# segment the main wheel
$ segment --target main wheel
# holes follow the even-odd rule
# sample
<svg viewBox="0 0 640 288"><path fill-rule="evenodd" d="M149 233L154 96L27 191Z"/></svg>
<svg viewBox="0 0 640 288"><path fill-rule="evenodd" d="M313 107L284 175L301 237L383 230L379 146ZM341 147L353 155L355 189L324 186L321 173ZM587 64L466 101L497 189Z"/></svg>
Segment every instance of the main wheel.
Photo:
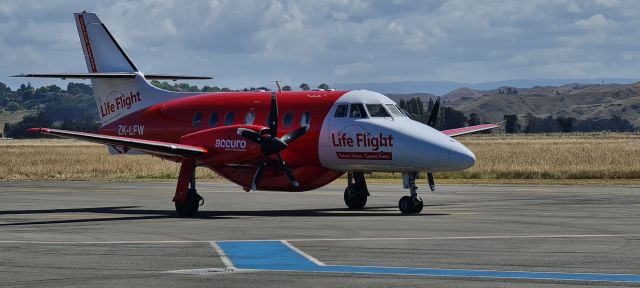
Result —
<svg viewBox="0 0 640 288"><path fill-rule="evenodd" d="M414 209L414 213L420 213L423 209L423 201L419 196L418 198L419 200L416 204L415 202Z"/></svg>
<svg viewBox="0 0 640 288"><path fill-rule="evenodd" d="M410 196L403 196L400 200L398 206L399 206L399 210L404 214L414 214L419 213L422 211L423 207L423 201L419 197L419 201L415 202Z"/></svg>
<svg viewBox="0 0 640 288"><path fill-rule="evenodd" d="M201 202L203 198L193 190L193 191L190 190L187 195L187 199L183 203L179 203L175 202L175 208L178 215L182 217L192 217L196 215Z"/></svg>
<svg viewBox="0 0 640 288"><path fill-rule="evenodd" d="M344 196L344 200L346 205L351 209L361 209L365 207L367 201L367 197L368 195L357 190L352 187L348 187L345 189Z"/></svg>

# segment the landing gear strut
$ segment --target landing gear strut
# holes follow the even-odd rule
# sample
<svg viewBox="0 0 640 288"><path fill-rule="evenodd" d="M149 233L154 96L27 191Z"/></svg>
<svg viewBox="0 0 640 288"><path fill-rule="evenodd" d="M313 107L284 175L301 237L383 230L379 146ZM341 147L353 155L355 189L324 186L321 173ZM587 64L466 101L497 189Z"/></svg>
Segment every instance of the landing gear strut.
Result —
<svg viewBox="0 0 640 288"><path fill-rule="evenodd" d="M421 212L423 208L423 201L417 194L417 188L415 181L420 175L416 172L411 172L407 173L403 173L403 181L404 187L410 189L410 196L404 196L400 199L399 204L399 210L404 214L416 214Z"/></svg>
<svg viewBox="0 0 640 288"><path fill-rule="evenodd" d="M361 209L365 207L367 201L367 197L370 195L368 191L365 178L364 173L360 172L348 172L348 185L345 190L344 195L344 200L347 206L351 209Z"/></svg>
<svg viewBox="0 0 640 288"><path fill-rule="evenodd" d="M182 217L192 217L196 215L198 208L204 204L204 200L196 191L195 169L196 165L194 159L184 159L181 165L176 192L173 200L175 203L175 208L178 215Z"/></svg>

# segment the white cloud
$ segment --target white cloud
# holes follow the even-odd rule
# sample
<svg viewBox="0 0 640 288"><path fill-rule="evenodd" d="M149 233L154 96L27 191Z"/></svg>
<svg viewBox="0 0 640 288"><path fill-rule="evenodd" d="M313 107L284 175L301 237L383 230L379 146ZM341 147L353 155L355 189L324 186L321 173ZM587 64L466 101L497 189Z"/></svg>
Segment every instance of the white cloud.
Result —
<svg viewBox="0 0 640 288"><path fill-rule="evenodd" d="M620 5L620 1L618 0L594 0L594 1L596 4L608 7L612 7Z"/></svg>
<svg viewBox="0 0 640 288"><path fill-rule="evenodd" d="M610 23L610 21L605 18L602 14L596 14L586 19L581 19L575 22L576 24L579 28L592 30L597 29L602 29L607 27Z"/></svg>

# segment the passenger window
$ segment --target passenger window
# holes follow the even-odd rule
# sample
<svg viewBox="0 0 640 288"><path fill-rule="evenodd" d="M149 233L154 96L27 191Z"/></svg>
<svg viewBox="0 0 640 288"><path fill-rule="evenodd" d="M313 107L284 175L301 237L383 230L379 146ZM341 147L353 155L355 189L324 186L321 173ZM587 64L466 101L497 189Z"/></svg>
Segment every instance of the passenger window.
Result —
<svg viewBox="0 0 640 288"><path fill-rule="evenodd" d="M293 121L294 116L294 112L290 111L289 111L284 114L283 122L284 128L287 128L291 126Z"/></svg>
<svg viewBox="0 0 640 288"><path fill-rule="evenodd" d="M350 115L351 118L367 118L367 115L363 104L351 104Z"/></svg>
<svg viewBox="0 0 640 288"><path fill-rule="evenodd" d="M393 116L400 117L404 116L402 114L394 104L386 104L387 110L389 110Z"/></svg>
<svg viewBox="0 0 640 288"><path fill-rule="evenodd" d="M202 112L197 112L194 116L192 120L192 126L196 128L200 126L202 119Z"/></svg>
<svg viewBox="0 0 640 288"><path fill-rule="evenodd" d="M224 125L232 125L234 121L234 112L228 112L225 117Z"/></svg>
<svg viewBox="0 0 640 288"><path fill-rule="evenodd" d="M301 117L300 122L300 127L309 125L310 121L310 112L304 112Z"/></svg>
<svg viewBox="0 0 640 288"><path fill-rule="evenodd" d="M253 124L254 120L255 120L255 116L254 112L250 111L246 114L245 119L245 124L249 124L249 125Z"/></svg>
<svg viewBox="0 0 640 288"><path fill-rule="evenodd" d="M338 105L335 112L334 117L346 117L347 115L348 105Z"/></svg>
<svg viewBox="0 0 640 288"><path fill-rule="evenodd" d="M213 128L217 126L218 118L218 112L212 112L209 118L209 127Z"/></svg>
<svg viewBox="0 0 640 288"><path fill-rule="evenodd" d="M390 117L390 114L384 109L383 105L379 104L367 104L366 106L370 116L373 117Z"/></svg>

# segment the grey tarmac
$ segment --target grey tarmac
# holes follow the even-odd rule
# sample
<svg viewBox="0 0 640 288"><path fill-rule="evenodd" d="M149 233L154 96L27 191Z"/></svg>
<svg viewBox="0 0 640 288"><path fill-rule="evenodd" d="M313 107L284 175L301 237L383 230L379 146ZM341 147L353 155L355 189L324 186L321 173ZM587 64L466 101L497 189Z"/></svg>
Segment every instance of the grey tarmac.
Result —
<svg viewBox="0 0 640 288"><path fill-rule="evenodd" d="M347 265L538 272L624 274L640 274L640 187L624 186L567 186L439 185L437 193L430 193L424 183L419 191L426 205L420 215L400 215L397 206L398 199L409 193L398 185L369 184L371 194L366 209L355 212L344 207L342 185L334 184L314 191L298 193L274 192L243 192L239 186L225 183L198 183L198 191L206 200L197 218L176 218L171 200L175 183L46 182L3 182L0 186L0 287L363 287L529 287L640 286L633 283L514 279L441 277L280 271L250 271L230 269L210 242L229 240L285 240L299 250L328 265Z"/></svg>

